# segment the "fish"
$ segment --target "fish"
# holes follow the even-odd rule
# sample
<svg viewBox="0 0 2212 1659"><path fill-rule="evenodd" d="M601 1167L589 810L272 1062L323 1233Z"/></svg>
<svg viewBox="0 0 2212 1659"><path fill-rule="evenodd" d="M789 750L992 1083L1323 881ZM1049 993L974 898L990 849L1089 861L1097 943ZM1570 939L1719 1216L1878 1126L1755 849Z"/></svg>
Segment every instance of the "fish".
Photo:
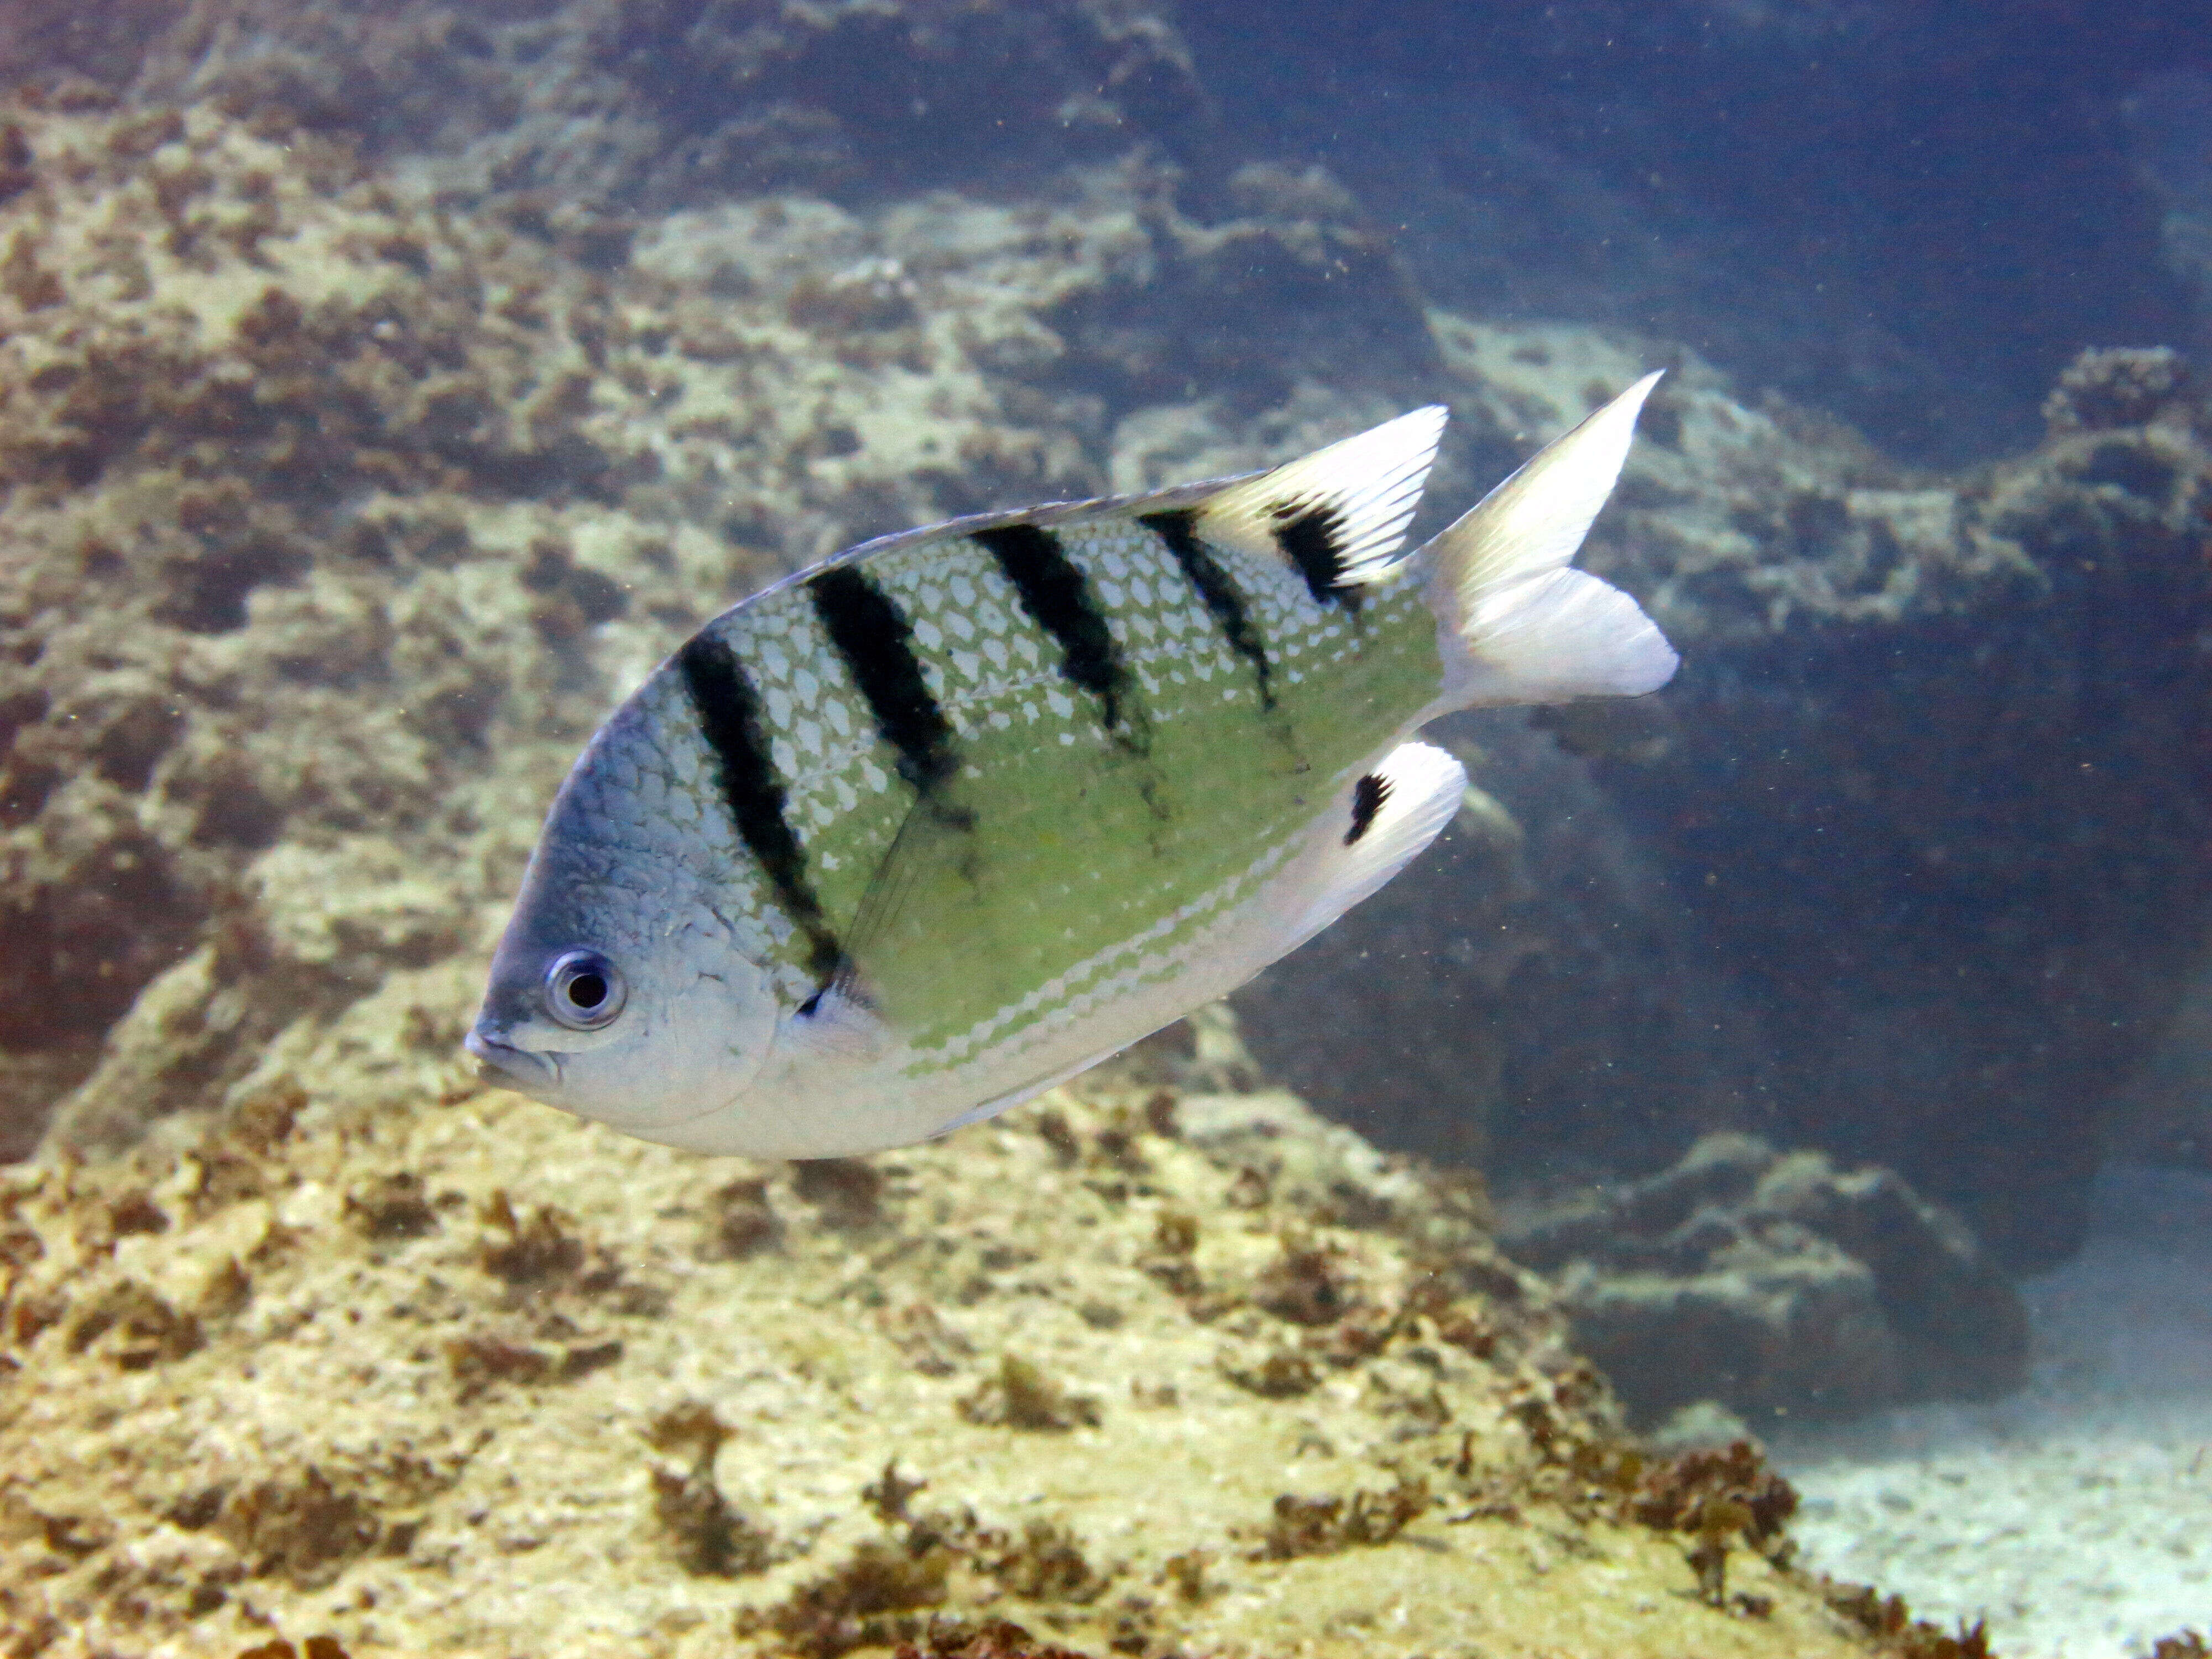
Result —
<svg viewBox="0 0 2212 1659"><path fill-rule="evenodd" d="M1678 656L1632 596L1570 563L1619 477L1652 374L1539 453L1425 544L1404 550L1448 413L1425 407L1266 471L1147 493L970 517L869 541L766 588L707 623L642 682L591 739L552 803L466 1042L484 1079L635 1137L701 1152L796 1160L861 1154L938 1137L1029 1098L1240 985L1382 887L1440 834L1468 785L1459 761L1413 734L1451 710L1652 692L1673 677Z"/></svg>

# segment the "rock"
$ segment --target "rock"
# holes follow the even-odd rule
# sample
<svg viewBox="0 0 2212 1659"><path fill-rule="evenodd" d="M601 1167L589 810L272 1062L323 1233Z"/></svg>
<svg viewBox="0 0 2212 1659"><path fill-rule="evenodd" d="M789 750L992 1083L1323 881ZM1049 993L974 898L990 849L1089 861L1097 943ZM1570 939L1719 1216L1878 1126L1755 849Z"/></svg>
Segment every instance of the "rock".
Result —
<svg viewBox="0 0 2212 1659"><path fill-rule="evenodd" d="M2181 354L2169 347L2149 349L2115 349L2087 351L2065 370L2043 408L2046 423L2053 435L2068 436L2087 432L2117 431L2161 423L2188 425L2191 415L2191 372Z"/></svg>
<svg viewBox="0 0 2212 1659"><path fill-rule="evenodd" d="M1500 1237L1517 1259L1553 1277L1577 1335L1640 1419L1653 1423L1709 1397L1757 1422L1781 1415L1838 1418L1926 1399L1992 1399L2023 1383L2028 1360L2025 1306L1954 1215L1921 1198L1890 1170L1840 1169L1818 1152L1781 1154L1756 1137L1718 1133L1703 1139L1670 1170L1549 1207L1510 1213Z"/></svg>

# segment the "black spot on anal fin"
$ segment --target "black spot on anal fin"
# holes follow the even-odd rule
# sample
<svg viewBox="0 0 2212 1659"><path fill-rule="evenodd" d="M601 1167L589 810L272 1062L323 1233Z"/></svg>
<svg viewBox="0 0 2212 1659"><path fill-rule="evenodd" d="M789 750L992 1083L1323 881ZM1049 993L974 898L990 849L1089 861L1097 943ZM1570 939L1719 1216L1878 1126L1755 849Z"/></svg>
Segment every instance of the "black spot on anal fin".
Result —
<svg viewBox="0 0 2212 1659"><path fill-rule="evenodd" d="M714 757L719 787L736 834L767 877L779 907L807 942L807 971L825 982L842 958L842 950L827 922L809 878L805 849L789 820L786 786L774 765L761 700L732 650L720 641L703 632L690 640L678 653L677 665L703 738Z"/></svg>
<svg viewBox="0 0 2212 1659"><path fill-rule="evenodd" d="M859 568L847 564L825 569L805 583L817 618L872 713L882 738L897 752L897 771L917 792L927 796L957 772L955 732L930 690L912 644L912 624L897 604Z"/></svg>
<svg viewBox="0 0 2212 1659"><path fill-rule="evenodd" d="M1230 647L1253 667L1262 709L1273 710L1275 703L1272 688L1272 666L1264 642L1252 622L1246 600L1227 571L1208 550L1196 532L1197 510L1186 508L1142 515L1138 521L1160 539L1200 599Z"/></svg>
<svg viewBox="0 0 2212 1659"><path fill-rule="evenodd" d="M1130 712L1127 705L1134 684L1113 637L1103 607L1083 570L1069 557L1058 536L1034 525L1013 525L973 532L971 539L989 552L1030 620L1052 638L1060 651L1060 676L1097 698L1102 723L1110 732L1121 727Z"/></svg>
<svg viewBox="0 0 2212 1659"><path fill-rule="evenodd" d="M1362 596L1359 586L1344 581L1346 563L1343 542L1344 515L1339 505L1325 501L1307 503L1286 503L1273 509L1271 514L1276 521L1274 538L1282 553L1299 571L1316 604L1338 604L1348 611L1357 611Z"/></svg>
<svg viewBox="0 0 2212 1659"><path fill-rule="evenodd" d="M1347 847L1357 844L1368 832L1391 793L1390 781L1378 773L1361 776L1354 787L1350 825L1343 839L1343 844Z"/></svg>

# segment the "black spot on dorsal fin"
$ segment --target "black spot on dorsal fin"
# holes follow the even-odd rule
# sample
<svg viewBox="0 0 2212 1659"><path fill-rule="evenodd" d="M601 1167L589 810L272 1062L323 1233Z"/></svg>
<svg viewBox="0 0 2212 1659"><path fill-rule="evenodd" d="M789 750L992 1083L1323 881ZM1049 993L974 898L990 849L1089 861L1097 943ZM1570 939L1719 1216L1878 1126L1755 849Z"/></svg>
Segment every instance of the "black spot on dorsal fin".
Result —
<svg viewBox="0 0 2212 1659"><path fill-rule="evenodd" d="M760 698L729 646L705 633L694 636L679 652L676 662L704 739L714 759L720 792L739 841L761 866L780 908L808 943L808 972L826 983L842 958L842 947L828 924L808 876L805 850L788 818L787 790L774 765Z"/></svg>
<svg viewBox="0 0 2212 1659"><path fill-rule="evenodd" d="M1391 781L1379 774L1371 773L1364 775L1358 781L1353 793L1350 825L1343 839L1343 844L1347 847L1357 844L1368 832L1391 792Z"/></svg>
<svg viewBox="0 0 2212 1659"><path fill-rule="evenodd" d="M975 532L971 538L990 553L1031 621L1050 635L1060 649L1061 677L1097 697L1101 721L1109 732L1121 727L1130 711L1125 706L1133 683L1110 631L1104 611L1083 570L1068 556L1058 537L1035 525L1014 525Z"/></svg>
<svg viewBox="0 0 2212 1659"><path fill-rule="evenodd" d="M818 620L869 708L883 739L896 751L899 775L919 793L929 796L958 770L955 732L930 691L911 641L912 624L896 603L856 566L842 564L824 570L805 583Z"/></svg>
<svg viewBox="0 0 2212 1659"><path fill-rule="evenodd" d="M1347 567L1343 537L1344 514L1336 502L1287 502L1273 508L1269 514L1275 521L1274 538L1283 554L1300 572L1312 597L1321 605L1338 604L1352 611L1358 609L1361 596L1358 585L1344 580Z"/></svg>

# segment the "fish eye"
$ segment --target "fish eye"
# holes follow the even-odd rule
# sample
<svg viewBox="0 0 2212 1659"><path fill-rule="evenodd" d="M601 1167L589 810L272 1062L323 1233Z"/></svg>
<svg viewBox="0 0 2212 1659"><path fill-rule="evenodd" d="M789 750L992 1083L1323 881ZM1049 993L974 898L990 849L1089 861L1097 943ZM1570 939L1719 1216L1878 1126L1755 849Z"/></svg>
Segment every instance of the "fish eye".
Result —
<svg viewBox="0 0 2212 1659"><path fill-rule="evenodd" d="M599 951L577 949L561 955L548 969L544 980L546 1006L554 1018L567 1028L582 1030L597 1030L612 1022L623 1010L627 989L618 969Z"/></svg>

